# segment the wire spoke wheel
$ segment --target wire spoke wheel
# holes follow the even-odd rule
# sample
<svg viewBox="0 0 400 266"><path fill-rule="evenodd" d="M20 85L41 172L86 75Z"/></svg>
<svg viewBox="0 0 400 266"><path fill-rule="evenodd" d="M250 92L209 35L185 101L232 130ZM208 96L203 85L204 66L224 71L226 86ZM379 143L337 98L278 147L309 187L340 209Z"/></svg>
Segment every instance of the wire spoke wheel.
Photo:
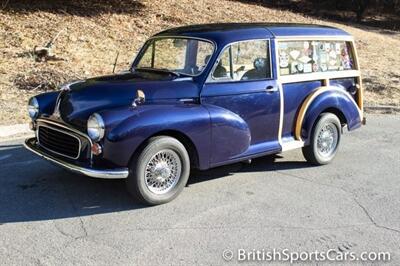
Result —
<svg viewBox="0 0 400 266"><path fill-rule="evenodd" d="M151 157L147 164L145 168L145 173L144 177L147 188L152 192L156 194L164 194L168 192L175 187L179 180L181 175L182 167L182 163L180 158L178 154L174 151L169 149L165 149L158 152Z"/></svg>
<svg viewBox="0 0 400 266"><path fill-rule="evenodd" d="M315 165L324 165L330 163L335 157L340 145L341 137L341 122L335 114L331 113L321 113L318 119L313 126L312 131L310 135L310 144L302 148L303 154L307 161Z"/></svg>
<svg viewBox="0 0 400 266"><path fill-rule="evenodd" d="M336 150L338 142L338 137L339 133L337 127L332 123L327 123L322 127L318 133L317 138L317 150L319 154L325 157L330 157Z"/></svg>
<svg viewBox="0 0 400 266"><path fill-rule="evenodd" d="M175 138L168 136L156 136L149 139L146 146L134 157L130 165L130 174L126 181L128 191L141 202L148 205L155 205L167 203L177 197L182 191L187 183L190 173L190 157L184 145Z"/></svg>

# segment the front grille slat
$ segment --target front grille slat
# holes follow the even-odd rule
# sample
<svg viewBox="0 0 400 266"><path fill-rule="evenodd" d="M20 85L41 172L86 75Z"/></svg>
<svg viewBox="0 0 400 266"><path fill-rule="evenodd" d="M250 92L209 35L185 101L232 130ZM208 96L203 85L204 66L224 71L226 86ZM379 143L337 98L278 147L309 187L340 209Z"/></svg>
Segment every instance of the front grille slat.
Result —
<svg viewBox="0 0 400 266"><path fill-rule="evenodd" d="M46 138L45 136L44 140L49 140L47 141L53 142L55 145L62 144L66 146L72 145L78 147L79 145L79 143L71 143L70 139L64 139L60 137L59 139L57 135L50 135L46 134ZM56 139L58 140L54 143L54 139Z"/></svg>
<svg viewBox="0 0 400 266"><path fill-rule="evenodd" d="M42 144L47 147L52 147L57 146L57 149L66 153L67 154L71 153L71 149L64 146L64 147L59 145L56 143L46 140L45 141L42 137L41 142Z"/></svg>
<svg viewBox="0 0 400 266"><path fill-rule="evenodd" d="M70 133L66 131L57 129L49 126L40 125L38 128L38 136L39 144L44 148L52 152L72 159L76 159L79 157L80 153L81 144L79 138Z"/></svg>

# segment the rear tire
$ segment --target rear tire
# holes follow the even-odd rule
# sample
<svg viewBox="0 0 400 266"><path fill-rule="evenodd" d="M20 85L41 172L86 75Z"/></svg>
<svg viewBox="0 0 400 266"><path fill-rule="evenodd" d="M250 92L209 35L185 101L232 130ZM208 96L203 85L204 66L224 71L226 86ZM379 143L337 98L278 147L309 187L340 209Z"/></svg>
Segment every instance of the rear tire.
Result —
<svg viewBox="0 0 400 266"><path fill-rule="evenodd" d="M190 161L189 156L183 144L174 138L166 136L158 136L150 139L144 149L133 159L129 169L130 173L126 181L127 190L141 202L150 205L156 205L166 203L177 197L185 186L189 177L190 169Z"/></svg>
<svg viewBox="0 0 400 266"><path fill-rule="evenodd" d="M330 163L334 158L338 150L341 138L341 125L340 121L337 116L331 113L322 113L313 127L310 140L310 144L307 146L302 148L302 152L306 160L311 163L317 165L324 165Z"/></svg>

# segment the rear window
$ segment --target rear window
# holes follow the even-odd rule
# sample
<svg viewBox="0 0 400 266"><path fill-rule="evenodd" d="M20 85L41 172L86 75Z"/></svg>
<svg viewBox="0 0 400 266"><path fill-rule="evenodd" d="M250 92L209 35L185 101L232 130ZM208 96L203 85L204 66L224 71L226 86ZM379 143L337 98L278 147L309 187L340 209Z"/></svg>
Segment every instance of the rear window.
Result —
<svg viewBox="0 0 400 266"><path fill-rule="evenodd" d="M309 41L280 41L278 44L278 58L280 75L290 75L308 73L334 71L350 70L354 69L354 59L352 54L351 43L344 41L322 41L313 40Z"/></svg>

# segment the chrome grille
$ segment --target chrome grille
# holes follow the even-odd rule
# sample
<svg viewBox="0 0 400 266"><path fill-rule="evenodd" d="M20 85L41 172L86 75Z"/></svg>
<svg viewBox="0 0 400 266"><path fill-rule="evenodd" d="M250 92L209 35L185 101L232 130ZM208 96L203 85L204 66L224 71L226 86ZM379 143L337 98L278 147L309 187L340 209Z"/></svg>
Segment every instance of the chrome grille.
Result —
<svg viewBox="0 0 400 266"><path fill-rule="evenodd" d="M79 138L66 131L62 130L52 127L41 125L38 128L38 134L37 134L39 145L44 148L50 151L59 155L67 157L73 159L79 158L81 147L81 142Z"/></svg>

